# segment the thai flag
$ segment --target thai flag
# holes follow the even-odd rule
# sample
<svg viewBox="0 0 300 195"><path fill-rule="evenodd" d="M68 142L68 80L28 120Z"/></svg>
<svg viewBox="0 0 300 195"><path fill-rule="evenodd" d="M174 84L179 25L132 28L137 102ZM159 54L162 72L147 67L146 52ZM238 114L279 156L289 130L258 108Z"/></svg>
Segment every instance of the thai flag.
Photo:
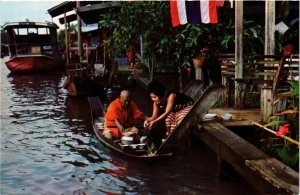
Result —
<svg viewBox="0 0 300 195"><path fill-rule="evenodd" d="M211 23L215 24L218 23L217 10L217 6L221 5L220 4L220 1L208 0L196 0L194 1L190 0L186 1L182 0L170 0L170 6L172 22L172 26L175 27L179 25L183 25L187 23L198 24L202 22L203 23Z"/></svg>

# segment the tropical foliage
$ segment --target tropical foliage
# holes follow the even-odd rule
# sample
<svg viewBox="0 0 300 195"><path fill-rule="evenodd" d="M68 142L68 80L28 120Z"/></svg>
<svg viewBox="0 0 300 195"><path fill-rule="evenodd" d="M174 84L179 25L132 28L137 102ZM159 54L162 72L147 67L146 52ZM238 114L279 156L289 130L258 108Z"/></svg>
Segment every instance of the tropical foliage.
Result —
<svg viewBox="0 0 300 195"><path fill-rule="evenodd" d="M287 92L279 94L278 99L275 100L274 105L275 106L282 101L286 101L287 105L286 109L281 110L274 114L274 116L270 116L269 123L264 126L271 127L277 130L277 136L284 135L289 137L295 140L299 140L299 82L295 81L292 81L288 83L291 85L291 89ZM285 140L278 138L281 141L274 142L263 148L266 151L278 158L284 163L289 166L295 169L298 169L299 157L299 150L298 146ZM276 140L276 138L272 138L272 141Z"/></svg>
<svg viewBox="0 0 300 195"><path fill-rule="evenodd" d="M65 48L66 43L65 38L65 30L60 30L58 33L58 44L59 48L64 50ZM76 32L77 26L77 24L71 24L70 27L69 32Z"/></svg>
<svg viewBox="0 0 300 195"><path fill-rule="evenodd" d="M111 48L110 55L118 55L126 52L130 44L135 44L138 39L142 36L143 42L144 59L150 59L154 61L154 64L159 64L163 66L177 66L190 67L192 58L199 54L200 48L212 48L211 50L216 53L221 52L234 53L234 10L230 9L228 5L219 10L220 15L218 24L195 24L197 25L187 24L173 28L171 24L169 1L134 1L132 2L123 2L121 7L118 11L114 10L110 10L100 15L100 23L101 28L106 29L111 33L106 43ZM263 41L261 39L263 31L261 27L249 21L245 21L245 28L244 35L246 46L246 51L259 53L261 50Z"/></svg>

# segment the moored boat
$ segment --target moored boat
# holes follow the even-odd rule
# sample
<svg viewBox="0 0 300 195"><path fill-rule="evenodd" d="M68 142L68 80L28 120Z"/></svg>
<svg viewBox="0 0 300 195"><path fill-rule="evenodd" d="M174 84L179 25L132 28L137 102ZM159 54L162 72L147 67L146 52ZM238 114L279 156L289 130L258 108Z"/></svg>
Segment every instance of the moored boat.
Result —
<svg viewBox="0 0 300 195"><path fill-rule="evenodd" d="M14 22L12 23L7 23L2 27L7 33L9 38L9 42L8 44L10 59L7 61L5 63L8 69L13 73L21 73L44 72L54 70L63 69L63 60L62 60L58 50L57 35L56 31L58 27L55 23L49 22L42 23L36 22Z"/></svg>
<svg viewBox="0 0 300 195"><path fill-rule="evenodd" d="M82 97L95 96L100 95L104 93L104 89L105 83L103 79L105 79L103 77L99 77L93 73L90 69L91 69L88 64L78 63L74 64L72 64L67 67L69 68L66 68L66 73L67 77L65 81L63 86L67 91L70 96L75 97Z"/></svg>

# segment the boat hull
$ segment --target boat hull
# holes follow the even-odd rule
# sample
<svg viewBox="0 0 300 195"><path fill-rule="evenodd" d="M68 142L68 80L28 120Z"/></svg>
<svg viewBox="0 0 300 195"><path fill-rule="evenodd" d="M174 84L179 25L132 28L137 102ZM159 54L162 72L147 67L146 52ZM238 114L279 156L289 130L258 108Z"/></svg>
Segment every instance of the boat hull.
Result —
<svg viewBox="0 0 300 195"><path fill-rule="evenodd" d="M56 70L63 69L63 61L60 59L44 55L26 55L22 56L17 56L13 57L5 63L8 69L13 73L25 73L44 72Z"/></svg>

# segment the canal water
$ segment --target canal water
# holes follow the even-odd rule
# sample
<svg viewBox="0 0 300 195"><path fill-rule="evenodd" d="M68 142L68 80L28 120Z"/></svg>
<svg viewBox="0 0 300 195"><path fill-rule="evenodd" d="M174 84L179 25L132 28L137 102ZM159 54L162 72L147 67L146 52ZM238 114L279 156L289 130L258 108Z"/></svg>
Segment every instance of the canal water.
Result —
<svg viewBox="0 0 300 195"><path fill-rule="evenodd" d="M216 156L208 148L200 144L182 155L173 157L169 159L157 161L151 164L125 159L112 153L98 142L92 130L89 106L86 99L70 98L63 86L65 76L63 72L29 75L11 75L4 64L5 60L1 59L1 165L1 194L131 194L253 194L253 192L241 178L220 180L217 174ZM145 95L141 88L133 88L134 96L143 109L149 110L150 101ZM119 88L107 88L102 98L105 106L118 95Z"/></svg>

